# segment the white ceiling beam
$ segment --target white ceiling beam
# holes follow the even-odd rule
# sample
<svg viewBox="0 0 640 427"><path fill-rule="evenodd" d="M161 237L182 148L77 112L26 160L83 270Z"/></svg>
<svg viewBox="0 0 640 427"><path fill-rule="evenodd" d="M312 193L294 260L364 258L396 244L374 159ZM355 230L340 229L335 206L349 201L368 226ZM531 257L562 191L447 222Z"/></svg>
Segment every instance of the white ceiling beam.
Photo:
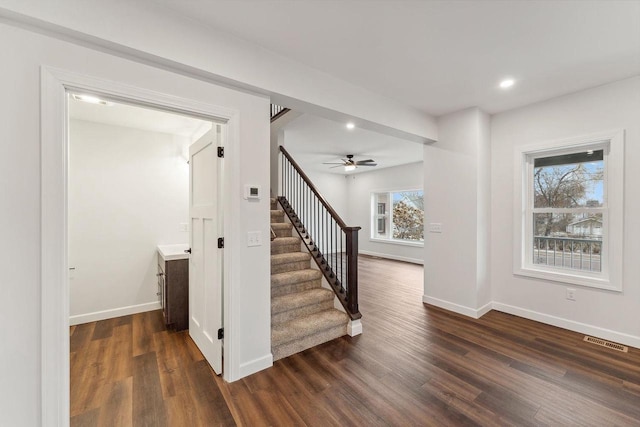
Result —
<svg viewBox="0 0 640 427"><path fill-rule="evenodd" d="M0 18L6 23L24 27L75 43L85 45L204 80L270 96L274 101L301 111L340 121L354 120L361 127L417 142L430 142L437 140L437 128L435 118L425 113L347 82L195 21L189 20L149 2L108 2L93 0L35 0L27 2L19 0L0 0Z"/></svg>

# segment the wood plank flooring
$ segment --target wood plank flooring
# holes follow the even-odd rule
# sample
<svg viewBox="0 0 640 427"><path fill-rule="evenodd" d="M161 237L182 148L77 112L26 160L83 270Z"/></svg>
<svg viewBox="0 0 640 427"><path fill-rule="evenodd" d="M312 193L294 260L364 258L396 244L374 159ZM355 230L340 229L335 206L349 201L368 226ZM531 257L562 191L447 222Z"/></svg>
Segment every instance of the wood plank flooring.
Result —
<svg viewBox="0 0 640 427"><path fill-rule="evenodd" d="M344 337L276 362L273 367L231 384L214 375L186 332L165 331L158 311L71 327L71 426L80 426L364 426L393 425L448 426L472 425L493 426L640 426L640 350L631 348L627 354L582 342L582 335L493 311L477 321L422 304L422 266L361 256L360 263L360 309L363 315L364 334L355 338Z"/></svg>

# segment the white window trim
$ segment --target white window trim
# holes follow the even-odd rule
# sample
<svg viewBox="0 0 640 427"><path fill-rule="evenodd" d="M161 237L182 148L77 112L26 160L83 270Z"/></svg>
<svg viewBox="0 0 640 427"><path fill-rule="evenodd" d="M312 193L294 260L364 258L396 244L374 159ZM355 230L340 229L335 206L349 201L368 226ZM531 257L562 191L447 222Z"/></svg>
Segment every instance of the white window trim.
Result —
<svg viewBox="0 0 640 427"><path fill-rule="evenodd" d="M535 278L567 284L597 288L621 292L623 282L623 234L624 156L624 130L613 130L571 138L540 143L516 148L514 154L514 214L513 271L515 275ZM603 230L602 252L607 259L602 259L602 273L573 270L562 270L549 266L533 264L530 245L532 236L527 236L528 230L532 229L531 219L527 213L527 201L524 197L529 194L528 187L530 183L529 176L532 172L529 160L531 156L543 155L557 155L567 152L608 146L608 151L605 155L605 207L603 214L603 223L607 224Z"/></svg>
<svg viewBox="0 0 640 427"><path fill-rule="evenodd" d="M376 195L382 193L395 193L421 191L424 198L424 190L421 188L412 188L408 189L387 189L373 190L370 194L371 206L369 216L370 214L370 227L369 242L392 244L419 247L424 247L424 236L422 241L418 241L395 239L392 237L393 223L393 201L391 196L389 201L390 205L389 209L389 213L385 215L388 220L388 225L390 236L389 238L381 238L374 236L377 226L376 220L378 216L377 212Z"/></svg>
<svg viewBox="0 0 640 427"><path fill-rule="evenodd" d="M419 247L424 247L424 241L398 240L400 239L388 239L370 238L369 240L370 242L388 244L392 244L404 246Z"/></svg>

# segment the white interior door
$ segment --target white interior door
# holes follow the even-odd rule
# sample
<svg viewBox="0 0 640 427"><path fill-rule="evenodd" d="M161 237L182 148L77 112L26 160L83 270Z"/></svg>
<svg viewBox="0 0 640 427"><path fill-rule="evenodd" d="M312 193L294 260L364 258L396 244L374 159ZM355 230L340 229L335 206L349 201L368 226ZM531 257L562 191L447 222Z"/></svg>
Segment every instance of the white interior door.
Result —
<svg viewBox="0 0 640 427"><path fill-rule="evenodd" d="M191 248L189 286L189 331L190 335L216 373L222 374L222 341L218 339L218 329L222 327L222 278L221 269L222 249L218 249L219 210L218 193L218 172L220 160L217 156L217 148L220 142L220 125L214 125L211 130L189 147L190 169L190 242Z"/></svg>

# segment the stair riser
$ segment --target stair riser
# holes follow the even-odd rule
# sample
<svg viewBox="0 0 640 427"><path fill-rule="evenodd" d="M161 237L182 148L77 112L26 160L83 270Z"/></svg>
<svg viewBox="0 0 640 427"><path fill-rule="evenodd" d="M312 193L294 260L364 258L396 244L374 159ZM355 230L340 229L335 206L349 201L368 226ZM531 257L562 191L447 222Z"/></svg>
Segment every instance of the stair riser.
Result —
<svg viewBox="0 0 640 427"><path fill-rule="evenodd" d="M275 297L297 292L308 290L321 287L321 283L320 279L316 279L316 280L300 282L292 284L288 284L276 286L271 286L271 296Z"/></svg>
<svg viewBox="0 0 640 427"><path fill-rule="evenodd" d="M302 270L307 269L311 266L308 260L306 261L295 262L282 264L272 265L271 268L271 274L274 274Z"/></svg>
<svg viewBox="0 0 640 427"><path fill-rule="evenodd" d="M284 221L284 212L282 211L271 211L271 223L283 223Z"/></svg>
<svg viewBox="0 0 640 427"><path fill-rule="evenodd" d="M347 325L345 324L321 331L298 340L281 344L272 349L273 359L275 361L310 348L332 340L347 334Z"/></svg>
<svg viewBox="0 0 640 427"><path fill-rule="evenodd" d="M292 244L288 244L284 245L280 244L273 244L273 242L272 241L271 249L271 253L272 255L279 254L295 252L299 252L301 248L300 247L300 243Z"/></svg>
<svg viewBox="0 0 640 427"><path fill-rule="evenodd" d="M329 299L316 303L299 307L276 314L272 314L271 318L272 324L277 324L292 320L296 318L302 317L322 311L327 310L333 308L333 300Z"/></svg>
<svg viewBox="0 0 640 427"><path fill-rule="evenodd" d="M291 237L293 236L292 231L293 231L292 228L281 229L279 228L273 228L274 233L275 231L276 237Z"/></svg>
<svg viewBox="0 0 640 427"><path fill-rule="evenodd" d="M271 202L270 209L272 210L276 210L278 209L278 205L277 202L273 202L272 204Z"/></svg>

